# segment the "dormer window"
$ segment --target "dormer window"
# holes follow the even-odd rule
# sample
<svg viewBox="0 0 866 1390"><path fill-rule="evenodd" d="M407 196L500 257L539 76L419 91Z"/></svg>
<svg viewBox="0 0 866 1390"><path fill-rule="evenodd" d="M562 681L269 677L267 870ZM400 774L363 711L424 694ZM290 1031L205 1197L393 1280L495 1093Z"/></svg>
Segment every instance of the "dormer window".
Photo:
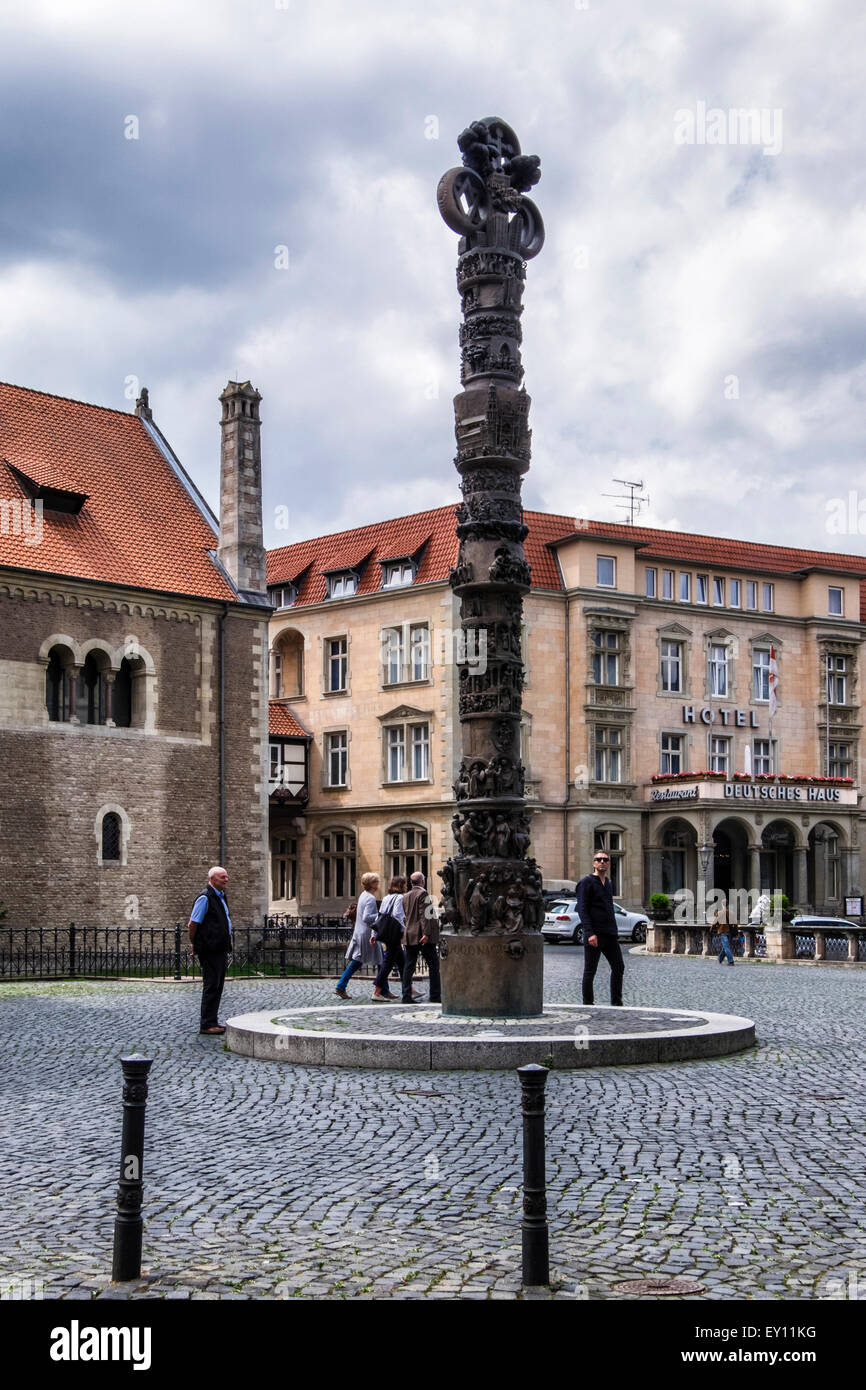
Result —
<svg viewBox="0 0 866 1390"><path fill-rule="evenodd" d="M268 589L269 595L277 610L281 610L289 608L294 604L297 598L297 587L293 584L285 584Z"/></svg>
<svg viewBox="0 0 866 1390"><path fill-rule="evenodd" d="M383 568L382 585L383 589L402 587L410 585L414 583L417 571L416 563L411 559L406 558L383 562Z"/></svg>
<svg viewBox="0 0 866 1390"><path fill-rule="evenodd" d="M327 577L328 586L327 595L328 599L342 598L356 595L358 587L358 574L353 571L342 571L330 573Z"/></svg>

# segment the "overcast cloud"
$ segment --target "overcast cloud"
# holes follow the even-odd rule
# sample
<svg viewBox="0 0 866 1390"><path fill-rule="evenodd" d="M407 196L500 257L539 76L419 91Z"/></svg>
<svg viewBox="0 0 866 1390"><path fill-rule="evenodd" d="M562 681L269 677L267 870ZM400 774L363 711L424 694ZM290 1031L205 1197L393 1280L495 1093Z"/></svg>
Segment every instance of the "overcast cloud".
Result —
<svg viewBox="0 0 866 1390"><path fill-rule="evenodd" d="M575 3L571 0L354 3L329 0L148 0L31 0L0 19L4 119L0 125L0 379L126 409L131 377L149 387L154 417L214 506L218 506L219 393L228 377L250 378L263 394L266 544L275 545L457 499L451 398L458 389L456 238L438 217L434 195L440 174L460 161L455 137L473 118L501 114L543 166L535 197L548 227L545 249L529 266L523 330L526 385L532 397L533 457L524 500L539 509L618 520L612 478L644 478L652 501L643 523L860 553L866 536L827 534L829 499L866 494L862 444L866 378L866 192L864 170L866 20L860 0L672 0ZM778 153L753 144L676 144L676 112L757 108L781 123ZM289 530L275 528L278 507L289 507ZM288 270L275 267L278 247L288 247ZM139 139L124 138L136 116Z"/></svg>

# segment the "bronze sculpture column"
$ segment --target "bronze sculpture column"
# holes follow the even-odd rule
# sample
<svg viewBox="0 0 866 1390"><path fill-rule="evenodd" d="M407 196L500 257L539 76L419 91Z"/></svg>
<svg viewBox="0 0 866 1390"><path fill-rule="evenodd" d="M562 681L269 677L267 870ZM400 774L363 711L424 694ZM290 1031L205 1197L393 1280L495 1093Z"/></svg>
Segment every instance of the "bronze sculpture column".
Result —
<svg viewBox="0 0 866 1390"><path fill-rule="evenodd" d="M543 962L541 872L527 853L530 837L520 750L523 668L521 640L523 597L530 587L530 569L525 558L521 481L530 464L529 398L521 384L521 301L527 261L541 250L545 234L539 211L524 193L540 179L540 159L522 155L516 135L501 118L474 122L457 140L464 164L442 176L436 199L447 226L460 234L457 279L464 314L460 331L462 391L454 399L457 458L463 501L458 509L459 555L449 581L460 600L464 645L458 667L462 760L454 789L458 805L452 824L458 852L443 868L441 957L444 1014L523 1017L542 1013Z"/></svg>

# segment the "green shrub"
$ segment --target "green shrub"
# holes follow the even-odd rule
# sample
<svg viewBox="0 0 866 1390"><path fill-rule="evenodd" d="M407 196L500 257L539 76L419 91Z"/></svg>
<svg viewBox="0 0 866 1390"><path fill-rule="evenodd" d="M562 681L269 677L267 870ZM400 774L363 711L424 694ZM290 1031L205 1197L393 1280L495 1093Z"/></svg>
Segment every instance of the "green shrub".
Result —
<svg viewBox="0 0 866 1390"><path fill-rule="evenodd" d="M650 898L650 909L653 911L671 911L671 899L666 893L653 893Z"/></svg>

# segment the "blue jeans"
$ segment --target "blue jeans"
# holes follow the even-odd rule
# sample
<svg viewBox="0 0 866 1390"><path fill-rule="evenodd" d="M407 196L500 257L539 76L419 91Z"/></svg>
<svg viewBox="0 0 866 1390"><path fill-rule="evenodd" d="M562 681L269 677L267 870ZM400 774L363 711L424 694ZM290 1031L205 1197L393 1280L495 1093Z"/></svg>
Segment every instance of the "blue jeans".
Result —
<svg viewBox="0 0 866 1390"><path fill-rule="evenodd" d="M727 933L719 933L718 938L719 948L718 959L720 963L726 958L730 965L734 964L733 955L731 949L729 937Z"/></svg>
<svg viewBox="0 0 866 1390"><path fill-rule="evenodd" d="M337 990L344 990L349 981L355 972L361 968L362 962L360 959L353 959L348 964L336 987Z"/></svg>

